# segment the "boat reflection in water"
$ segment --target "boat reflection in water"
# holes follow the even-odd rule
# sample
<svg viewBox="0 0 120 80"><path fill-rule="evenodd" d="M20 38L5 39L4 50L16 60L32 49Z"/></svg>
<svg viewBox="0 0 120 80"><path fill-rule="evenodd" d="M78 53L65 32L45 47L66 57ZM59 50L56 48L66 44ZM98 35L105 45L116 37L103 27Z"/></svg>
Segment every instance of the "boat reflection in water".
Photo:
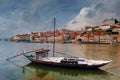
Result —
<svg viewBox="0 0 120 80"><path fill-rule="evenodd" d="M24 69L26 70L23 70L28 72L23 72L29 75L28 76L30 77L27 77L27 80L96 80L96 78L99 80L99 79L102 80L104 79L103 75L104 76L109 76L107 77L106 78L109 78L104 80L109 80L110 77L108 77L112 75L106 72L107 71L99 70L94 70L96 71L92 70L84 70L76 69L72 70L74 69L70 69L55 67L49 67L45 65L39 64L37 64L31 63L27 65Z"/></svg>

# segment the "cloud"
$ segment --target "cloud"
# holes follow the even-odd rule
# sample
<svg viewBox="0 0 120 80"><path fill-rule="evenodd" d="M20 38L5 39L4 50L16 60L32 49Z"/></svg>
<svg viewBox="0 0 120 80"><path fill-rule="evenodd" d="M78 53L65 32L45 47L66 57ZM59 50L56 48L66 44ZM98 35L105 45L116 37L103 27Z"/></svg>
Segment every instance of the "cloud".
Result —
<svg viewBox="0 0 120 80"><path fill-rule="evenodd" d="M80 15L85 17L89 17L89 18L94 16L94 15L93 11L94 13L93 9L90 8L90 7L86 7L84 8L80 11Z"/></svg>
<svg viewBox="0 0 120 80"><path fill-rule="evenodd" d="M65 24L75 16L83 6L90 4L91 3L90 1L92 0L73 0L75 1L69 0L0 0L0 37L11 37L13 35L20 34L29 33L33 31L39 31L39 32L44 30L49 31L47 30L51 29L51 24L49 22L55 17L56 17L57 23L57 29L59 29L64 28ZM84 8L81 14L82 14L87 17L88 16L94 16L93 14L89 13L91 10L92 9L84 10ZM77 19L76 21L71 22L74 24L78 23ZM86 11L86 15L84 15L85 13Z"/></svg>
<svg viewBox="0 0 120 80"><path fill-rule="evenodd" d="M43 9L41 8L43 8L49 4L50 3L54 1L55 0L31 0L33 1L29 2L27 11L25 11L24 16L25 17L23 17L26 22L29 22L33 24L38 24L41 18L40 16Z"/></svg>
<svg viewBox="0 0 120 80"><path fill-rule="evenodd" d="M91 5L87 7L83 7L80 11L78 15L71 20L71 21L67 23L66 28L71 29L78 30L82 29L80 28L86 26L91 26L98 25L102 24L102 22L104 19L115 18L119 20L120 18L120 13L119 9L120 5L120 1L118 0L113 0L115 1L111 0L94 0L92 4Z"/></svg>
<svg viewBox="0 0 120 80"><path fill-rule="evenodd" d="M14 35L19 34L29 33L33 31L39 31L41 30L43 25L40 16L42 16L44 15L40 13L40 10L46 5L50 2L55 1L53 0L30 0L32 1L27 0L27 2L25 1L21 1L21 2L13 0L12 1L8 0L5 1L3 0L0 1L1 2L0 9L3 9L1 10L0 11L0 26L1 24L0 29L0 37L9 37Z"/></svg>

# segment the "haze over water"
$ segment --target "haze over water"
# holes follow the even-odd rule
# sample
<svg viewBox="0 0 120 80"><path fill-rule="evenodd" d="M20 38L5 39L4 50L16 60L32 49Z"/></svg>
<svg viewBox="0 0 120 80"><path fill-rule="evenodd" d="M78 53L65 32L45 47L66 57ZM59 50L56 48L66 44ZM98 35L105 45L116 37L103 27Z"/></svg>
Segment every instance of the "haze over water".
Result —
<svg viewBox="0 0 120 80"><path fill-rule="evenodd" d="M98 59L107 60L111 60L113 61L109 64L101 68L101 70L96 71L88 70L84 70L68 69L58 68L41 65L38 66L38 65L31 64L24 56L16 57L17 58L10 60L13 62L10 62L6 61L7 58L18 54L22 52L22 50L27 50L25 51L32 50L44 47L45 49L49 45L52 50L52 45L51 43L45 44L47 43L36 43L38 44L30 43L20 43L4 42L0 42L1 46L0 47L0 79L3 80L120 80L120 58L120 53L119 55L120 49L120 45L99 44L56 44L56 51L61 52L63 52L69 55L80 57L84 57L90 59Z"/></svg>

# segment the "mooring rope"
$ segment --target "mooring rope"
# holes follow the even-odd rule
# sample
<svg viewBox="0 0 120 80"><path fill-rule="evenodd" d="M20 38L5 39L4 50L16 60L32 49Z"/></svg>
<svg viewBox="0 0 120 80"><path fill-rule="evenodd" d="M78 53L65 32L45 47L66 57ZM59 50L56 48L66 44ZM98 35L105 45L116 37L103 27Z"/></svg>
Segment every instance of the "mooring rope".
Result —
<svg viewBox="0 0 120 80"><path fill-rule="evenodd" d="M109 70L114 69L120 67L120 65L116 65L118 66L114 66L107 68L101 70Z"/></svg>
<svg viewBox="0 0 120 80"><path fill-rule="evenodd" d="M63 52L54 51L56 52L56 53L68 56L73 57L77 57L75 56L69 55ZM49 50L52 51L54 50Z"/></svg>

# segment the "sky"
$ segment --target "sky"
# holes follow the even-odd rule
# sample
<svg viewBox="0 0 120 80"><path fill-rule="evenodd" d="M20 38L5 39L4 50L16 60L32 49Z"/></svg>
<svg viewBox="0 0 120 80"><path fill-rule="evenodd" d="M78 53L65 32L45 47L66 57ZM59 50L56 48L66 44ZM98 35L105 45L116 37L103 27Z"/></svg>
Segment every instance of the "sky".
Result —
<svg viewBox="0 0 120 80"><path fill-rule="evenodd" d="M120 20L120 9L119 11L120 5L120 0L93 0L90 4L89 6L85 6L81 9L80 10L78 14L72 19L67 23L66 27L69 29L73 30L77 30L81 29L81 27L90 26L102 25L102 22L106 19L112 19L110 18L117 19L119 22Z"/></svg>
<svg viewBox="0 0 120 80"><path fill-rule="evenodd" d="M64 29L62 28L73 30L80 30L82 26L83 27L89 25L97 25L101 24L103 20L107 18L107 19L112 18L116 18L119 20L120 13L119 9L120 1L118 0L0 0L0 38L3 37L9 37L13 36L17 34L21 34L33 32L39 32L44 31L51 30L53 26L52 23L54 16L56 19L56 29Z"/></svg>

